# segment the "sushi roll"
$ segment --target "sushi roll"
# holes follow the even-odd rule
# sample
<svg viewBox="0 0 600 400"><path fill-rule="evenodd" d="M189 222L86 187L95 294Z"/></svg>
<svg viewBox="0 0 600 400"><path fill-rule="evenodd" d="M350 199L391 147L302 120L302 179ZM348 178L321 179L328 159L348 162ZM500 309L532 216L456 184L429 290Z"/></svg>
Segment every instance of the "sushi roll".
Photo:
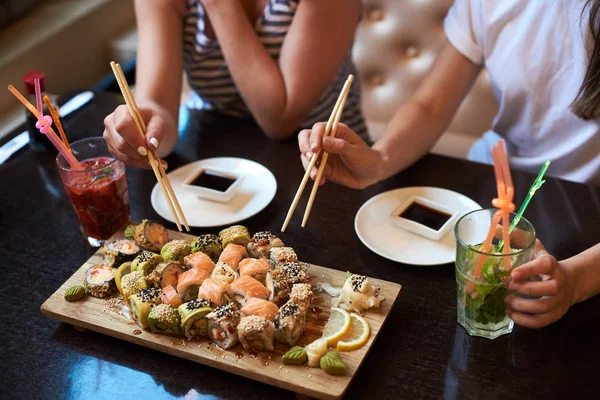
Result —
<svg viewBox="0 0 600 400"><path fill-rule="evenodd" d="M218 307L206 316L208 323L208 335L211 340L222 349L227 349L236 345L238 341L237 327L240 321L241 317L240 313L237 307L234 303L229 303L229 304Z"/></svg>
<svg viewBox="0 0 600 400"><path fill-rule="evenodd" d="M251 256L257 258L263 258L268 259L270 256L270 252L271 248L276 247L283 247L284 243L276 236L272 233L268 231L262 231L254 234L251 240L247 246L248 251Z"/></svg>
<svg viewBox="0 0 600 400"><path fill-rule="evenodd" d="M164 245L161 250L160 254L165 261L176 261L181 263L185 257L191 254L191 247L186 241L182 240L172 240Z"/></svg>
<svg viewBox="0 0 600 400"><path fill-rule="evenodd" d="M181 318L181 329L185 337L189 339L193 339L207 336L208 322L206 315L213 311L208 300L200 299L196 299L180 305L177 309Z"/></svg>
<svg viewBox="0 0 600 400"><path fill-rule="evenodd" d="M201 252L197 252L191 254L187 256L183 259L184 266L188 268L201 269L206 271L210 274L215 267L215 264L210 257L205 254Z"/></svg>
<svg viewBox="0 0 600 400"><path fill-rule="evenodd" d="M268 292L264 285L255 279L249 276L244 276L239 278L230 286L233 291L234 301L241 306L242 306L246 303L247 299L254 297L264 299L266 299L268 295Z"/></svg>
<svg viewBox="0 0 600 400"><path fill-rule="evenodd" d="M181 318L176 307L166 304L153 305L147 319L147 322L151 331L157 333L174 336L182 336L181 325Z"/></svg>
<svg viewBox="0 0 600 400"><path fill-rule="evenodd" d="M148 328L148 316L153 305L160 304L161 290L154 288L148 288L142 290L137 293L130 296L128 300L128 305L135 322L142 328Z"/></svg>
<svg viewBox="0 0 600 400"><path fill-rule="evenodd" d="M203 234L198 237L190 242L191 250L193 253L197 252L201 252L207 255L211 258L213 262L217 261L222 251L222 246L221 241L217 235L211 234Z"/></svg>
<svg viewBox="0 0 600 400"><path fill-rule="evenodd" d="M307 312L296 304L288 300L279 310L274 320L275 334L274 332L275 338L278 342L294 346L305 330Z"/></svg>
<svg viewBox="0 0 600 400"><path fill-rule="evenodd" d="M269 259L272 269L278 268L280 264L287 262L298 262L297 256L293 248L289 247L274 247L270 249L270 254Z"/></svg>
<svg viewBox="0 0 600 400"><path fill-rule="evenodd" d="M251 239L248 229L245 227L240 225L236 225L225 229L219 232L219 237L221 241L223 249L225 249L229 243L234 243L246 247Z"/></svg>
<svg viewBox="0 0 600 400"><path fill-rule="evenodd" d="M174 287L172 286L167 286L162 289L161 300L162 303L171 305L175 307L179 307L182 303L181 298Z"/></svg>
<svg viewBox="0 0 600 400"><path fill-rule="evenodd" d="M221 305L230 303L233 299L233 292L228 283L221 280L209 279L204 280L201 286L198 293L199 298L205 299L209 301L216 306L221 306Z"/></svg>
<svg viewBox="0 0 600 400"><path fill-rule="evenodd" d="M103 248L103 257L104 265L117 268L124 263L132 261L141 252L141 248L132 240L128 239L122 239L106 243Z"/></svg>
<svg viewBox="0 0 600 400"><path fill-rule="evenodd" d="M260 316L272 321L279 309L275 304L269 301L261 299L255 298L250 298L241 309L241 313L245 316L255 315Z"/></svg>
<svg viewBox="0 0 600 400"><path fill-rule="evenodd" d="M281 266L271 272L273 283L273 294L274 292L273 301L277 304L282 304L287 301L293 285L297 283L305 283L309 281L309 276L306 271L308 267L305 263L299 262L287 262L280 265Z"/></svg>
<svg viewBox="0 0 600 400"><path fill-rule="evenodd" d="M137 293L142 290L148 288L144 274L140 271L132 271L132 272L122 277L121 284L123 295L126 300L132 295Z"/></svg>
<svg viewBox="0 0 600 400"><path fill-rule="evenodd" d="M266 259L246 258L240 262L238 267L240 276L249 276L255 279L264 284L266 280L266 274L270 271L270 267L269 263Z"/></svg>
<svg viewBox="0 0 600 400"><path fill-rule="evenodd" d="M215 269L212 271L211 276L212 279L221 280L230 284L234 282L238 277L237 272L232 269L228 264L221 262L217 262Z"/></svg>
<svg viewBox="0 0 600 400"><path fill-rule="evenodd" d="M246 247L233 243L225 246L223 251L220 256L218 261L228 264L230 267L236 271L238 270L238 266L241 260L248 257L248 255Z"/></svg>
<svg viewBox="0 0 600 400"><path fill-rule="evenodd" d="M265 351L273 351L274 349L273 343L274 331L274 327L272 322L260 316L247 316L242 318L237 328L239 340L246 350Z"/></svg>
<svg viewBox="0 0 600 400"><path fill-rule="evenodd" d="M144 273L144 275L149 275L154 269L158 264L164 261L163 257L155 253L149 251L143 250L132 262L131 267L132 271L140 271Z"/></svg>
<svg viewBox="0 0 600 400"><path fill-rule="evenodd" d="M179 276L186 271L184 269L180 263L169 261L159 263L156 267L148 277L147 279L149 283L156 286L160 288L164 288L168 286L176 287L178 283Z"/></svg>
<svg viewBox="0 0 600 400"><path fill-rule="evenodd" d="M116 286L114 276L115 272L114 268L103 265L96 265L91 267L86 271L86 275L83 282L86 293L94 297L103 298L113 294L116 290Z"/></svg>
<svg viewBox="0 0 600 400"><path fill-rule="evenodd" d="M275 283L272 277L272 272L268 270L265 279L265 289L266 287L268 293L267 296L267 300L272 301L270 302L275 302L276 292Z"/></svg>
<svg viewBox="0 0 600 400"><path fill-rule="evenodd" d="M179 275L177 290L183 302L186 302L197 298L200 287L205 280L210 277L210 273L205 270L193 268Z"/></svg>
<svg viewBox="0 0 600 400"><path fill-rule="evenodd" d="M134 227L129 227L125 232L125 236L133 240L141 247L146 250L154 252L159 252L164 245L168 242L168 237L167 230L160 223L153 221L144 219L140 224Z"/></svg>
<svg viewBox="0 0 600 400"><path fill-rule="evenodd" d="M289 302L294 303L304 311L307 311L314 294L312 291L311 285L307 283L298 283L293 285L289 297Z"/></svg>

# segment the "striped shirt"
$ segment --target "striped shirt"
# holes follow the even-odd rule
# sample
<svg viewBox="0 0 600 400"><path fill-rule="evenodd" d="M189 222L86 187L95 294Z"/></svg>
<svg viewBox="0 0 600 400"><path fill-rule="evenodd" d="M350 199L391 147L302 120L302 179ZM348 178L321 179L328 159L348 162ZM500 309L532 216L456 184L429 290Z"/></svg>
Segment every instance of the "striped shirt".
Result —
<svg viewBox="0 0 600 400"><path fill-rule="evenodd" d="M250 117L251 113L238 91L218 42L207 37L205 33L205 11L200 0L186 0L187 10L184 23L184 66L192 94L186 105L193 109L215 110L230 115L240 117ZM355 79L351 89L340 121L346 124L364 139L368 140L366 124L361 110L360 83L349 53L334 81L321 97L309 116L302 122L300 128L310 128L317 122L328 120L348 75L353 74ZM255 24L255 31L260 41L274 60L278 60L285 37L290 27L300 0L269 0L262 15Z"/></svg>

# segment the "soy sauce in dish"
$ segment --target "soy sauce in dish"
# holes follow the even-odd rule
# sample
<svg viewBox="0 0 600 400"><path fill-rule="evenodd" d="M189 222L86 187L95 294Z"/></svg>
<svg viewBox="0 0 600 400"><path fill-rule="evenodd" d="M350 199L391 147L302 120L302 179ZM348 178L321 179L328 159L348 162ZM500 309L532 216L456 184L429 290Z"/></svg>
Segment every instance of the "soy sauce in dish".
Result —
<svg viewBox="0 0 600 400"><path fill-rule="evenodd" d="M416 222L436 231L441 229L443 226L452 216L448 214L432 208L423 205L416 202L414 202L397 216Z"/></svg>
<svg viewBox="0 0 600 400"><path fill-rule="evenodd" d="M207 188L221 192L226 192L236 180L236 179L221 175L211 171L203 171L188 184L192 185Z"/></svg>

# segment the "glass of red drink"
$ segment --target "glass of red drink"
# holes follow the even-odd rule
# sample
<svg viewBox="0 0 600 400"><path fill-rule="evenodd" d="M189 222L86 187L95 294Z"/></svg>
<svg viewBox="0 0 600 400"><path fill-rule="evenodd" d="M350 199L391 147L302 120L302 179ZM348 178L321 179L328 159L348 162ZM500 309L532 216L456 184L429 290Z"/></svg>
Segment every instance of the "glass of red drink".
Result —
<svg viewBox="0 0 600 400"><path fill-rule="evenodd" d="M77 141L70 144L74 156L83 166L83 170L72 170L67 162L61 154L57 156L56 161L65 190L80 223L81 231L91 245L95 247L100 246L129 221L129 203L125 164L111 155L105 142L102 137L94 137Z"/></svg>

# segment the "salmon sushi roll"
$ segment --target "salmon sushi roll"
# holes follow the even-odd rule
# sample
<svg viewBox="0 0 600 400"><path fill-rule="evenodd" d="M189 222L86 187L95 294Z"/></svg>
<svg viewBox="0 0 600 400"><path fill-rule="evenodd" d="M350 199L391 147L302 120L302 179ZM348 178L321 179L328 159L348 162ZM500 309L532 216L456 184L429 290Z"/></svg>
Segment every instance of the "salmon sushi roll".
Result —
<svg viewBox="0 0 600 400"><path fill-rule="evenodd" d="M202 252L196 252L186 256L183 260L183 264L188 268L193 268L197 269L206 270L210 274L215 267L215 264L209 256Z"/></svg>
<svg viewBox="0 0 600 400"><path fill-rule="evenodd" d="M172 286L162 287L161 302L164 304L168 304L174 307L179 307L182 303L181 298L174 287Z"/></svg>
<svg viewBox="0 0 600 400"><path fill-rule="evenodd" d="M221 262L217 262L215 269L212 271L211 276L212 279L221 280L230 284L234 282L238 277L237 272L232 269L228 264Z"/></svg>
<svg viewBox="0 0 600 400"><path fill-rule="evenodd" d="M273 323L265 318L260 316L247 316L242 318L237 328L238 337L243 346L246 350L265 351L273 351L274 349L273 343L274 331Z"/></svg>
<svg viewBox="0 0 600 400"><path fill-rule="evenodd" d="M210 272L202 269L193 268L179 275L177 290L183 302L187 302L194 299L198 298L199 289L203 282L210 277Z"/></svg>
<svg viewBox="0 0 600 400"><path fill-rule="evenodd" d="M257 298L250 298L240 310L244 316L248 316L252 315L264 317L268 320L273 320L279 309L275 304L269 301Z"/></svg>
<svg viewBox="0 0 600 400"><path fill-rule="evenodd" d="M249 254L254 257L268 259L270 256L270 250L275 247L283 247L284 243L276 236L272 233L268 231L256 232L247 246Z"/></svg>
<svg viewBox="0 0 600 400"><path fill-rule="evenodd" d="M275 333L274 331L275 339L279 342L294 346L305 330L306 318L306 310L304 310L290 300L279 309L274 321Z"/></svg>
<svg viewBox="0 0 600 400"><path fill-rule="evenodd" d="M237 327L240 321L241 317L240 313L237 307L233 302L225 305L218 307L206 316L208 322L207 333L212 342L223 349L228 349L236 345L238 341Z"/></svg>
<svg viewBox="0 0 600 400"><path fill-rule="evenodd" d="M209 278L204 281L201 286L199 290L198 296L209 301L216 306L221 306L221 305L230 303L233 299L233 292L228 283L221 280L217 280Z"/></svg>
<svg viewBox="0 0 600 400"><path fill-rule="evenodd" d="M234 243L230 243L230 244L226 246L220 256L218 261L225 263L230 266L233 270L238 271L238 266L241 260L248 257L247 251L245 247Z"/></svg>
<svg viewBox="0 0 600 400"><path fill-rule="evenodd" d="M244 276L237 279L231 286L233 290L234 296L234 301L241 306L245 304L248 299L254 297L262 299L266 299L268 295L268 292L264 285L255 279L249 276Z"/></svg>
<svg viewBox="0 0 600 400"><path fill-rule="evenodd" d="M255 279L264 284L266 279L267 272L270 272L270 267L269 262L265 259L248 258L241 261L239 265L239 276L249 276Z"/></svg>
<svg viewBox="0 0 600 400"><path fill-rule="evenodd" d="M270 254L269 259L271 266L274 269L278 268L280 265L286 262L298 262L298 258L293 248L289 247L272 247L270 250Z"/></svg>
<svg viewBox="0 0 600 400"><path fill-rule="evenodd" d="M235 225L220 231L218 236L221 241L223 249L225 249L229 243L234 243L243 246L244 248L247 246L251 239L249 232L247 228L241 225Z"/></svg>

